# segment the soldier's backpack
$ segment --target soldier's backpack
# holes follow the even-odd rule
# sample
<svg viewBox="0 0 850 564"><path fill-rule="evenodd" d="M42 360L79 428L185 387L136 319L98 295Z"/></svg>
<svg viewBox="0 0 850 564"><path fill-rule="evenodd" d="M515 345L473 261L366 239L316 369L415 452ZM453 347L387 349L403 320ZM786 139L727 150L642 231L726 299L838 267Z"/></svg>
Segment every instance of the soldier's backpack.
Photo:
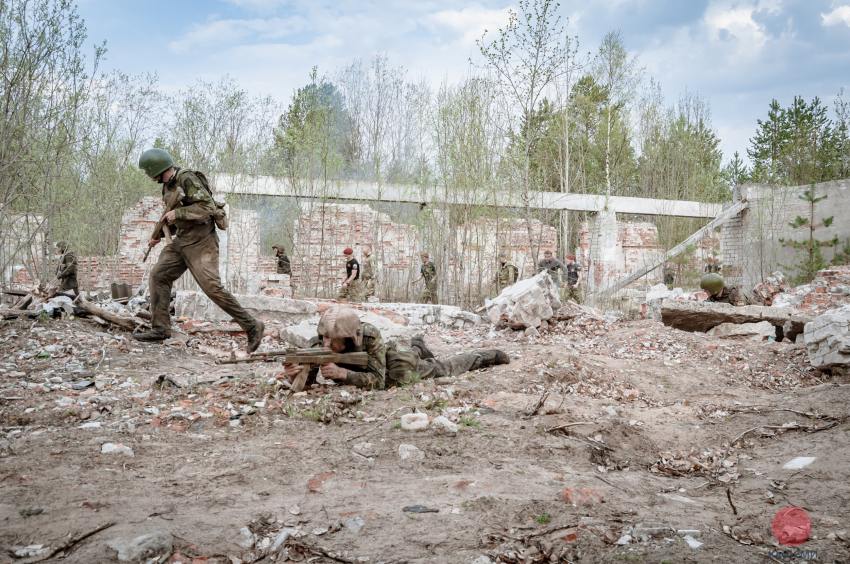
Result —
<svg viewBox="0 0 850 564"><path fill-rule="evenodd" d="M214 195L210 183L205 174L199 171L183 169L179 172L190 172L194 173L201 183L204 188L209 194L213 201L216 207L216 211L213 216L217 228L221 230L226 230L229 225L229 220L225 208L226 204L217 200Z"/></svg>

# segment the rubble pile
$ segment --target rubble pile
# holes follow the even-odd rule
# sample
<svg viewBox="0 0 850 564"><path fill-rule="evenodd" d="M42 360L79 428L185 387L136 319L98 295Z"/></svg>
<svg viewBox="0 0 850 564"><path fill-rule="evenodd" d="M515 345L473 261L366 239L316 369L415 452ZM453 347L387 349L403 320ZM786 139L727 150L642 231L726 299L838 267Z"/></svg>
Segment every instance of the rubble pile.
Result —
<svg viewBox="0 0 850 564"><path fill-rule="evenodd" d="M788 290L774 296L772 305L776 307L792 307L809 314L820 314L842 305L850 303L850 264L832 267L819 271L812 282Z"/></svg>
<svg viewBox="0 0 850 564"><path fill-rule="evenodd" d="M850 305L845 305L839 308L832 309L817 317L805 326L804 338L811 364L818 368L845 368L850 367Z"/></svg>
<svg viewBox="0 0 850 564"><path fill-rule="evenodd" d="M559 295L559 289L548 273L544 271L530 278L524 279L504 289L496 298L486 301L485 305L487 317L494 324L506 324L516 329L533 328L539 328L543 322L552 318L561 307Z"/></svg>
<svg viewBox="0 0 850 564"><path fill-rule="evenodd" d="M758 302L766 306L774 305L774 299L775 297L788 291L789 287L782 272L774 272L763 281L756 285L753 290L753 298Z"/></svg>

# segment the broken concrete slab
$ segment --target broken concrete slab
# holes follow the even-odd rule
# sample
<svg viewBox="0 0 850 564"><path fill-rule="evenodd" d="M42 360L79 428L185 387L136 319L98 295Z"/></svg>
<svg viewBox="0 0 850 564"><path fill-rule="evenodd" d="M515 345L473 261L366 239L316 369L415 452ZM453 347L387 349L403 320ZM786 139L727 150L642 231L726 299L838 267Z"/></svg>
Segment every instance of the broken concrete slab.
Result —
<svg viewBox="0 0 850 564"><path fill-rule="evenodd" d="M401 325L419 326L436 325L454 329L465 329L470 328L482 322L482 318L475 314L464 310L456 306L406 303L358 303L353 306L378 316L387 318Z"/></svg>
<svg viewBox="0 0 850 564"><path fill-rule="evenodd" d="M850 367L850 305L846 305L839 308L833 309L817 317L805 326L804 339L812 366L819 368L845 368Z"/></svg>
<svg viewBox="0 0 850 564"><path fill-rule="evenodd" d="M747 338L757 341L762 341L776 337L776 327L768 321L763 321L756 323L723 323L714 327L707 332L710 335L721 338Z"/></svg>
<svg viewBox="0 0 850 564"><path fill-rule="evenodd" d="M787 327L788 331L783 335L793 341L797 334L801 333L806 323L811 321L811 317L799 313L791 309L752 305L744 306L733 306L725 303L705 302L688 302L668 300L664 300L661 307L661 319L664 324L679 329L692 332L697 331L705 332L723 323L739 324L744 323L756 323L766 321L777 327Z"/></svg>
<svg viewBox="0 0 850 564"><path fill-rule="evenodd" d="M491 322L495 324L502 320L506 321L513 326L522 327L539 327L543 321L552 318L562 305L559 296L559 289L547 272L542 272L530 278L522 280L506 288L495 298L485 302L486 313Z"/></svg>
<svg viewBox="0 0 850 564"><path fill-rule="evenodd" d="M315 303L308 301L257 295L235 295L236 299L252 315L264 321L277 321L287 323L299 323L316 315L318 309ZM178 316L215 321L229 321L231 317L213 303L203 292L179 291L175 300L175 309Z"/></svg>

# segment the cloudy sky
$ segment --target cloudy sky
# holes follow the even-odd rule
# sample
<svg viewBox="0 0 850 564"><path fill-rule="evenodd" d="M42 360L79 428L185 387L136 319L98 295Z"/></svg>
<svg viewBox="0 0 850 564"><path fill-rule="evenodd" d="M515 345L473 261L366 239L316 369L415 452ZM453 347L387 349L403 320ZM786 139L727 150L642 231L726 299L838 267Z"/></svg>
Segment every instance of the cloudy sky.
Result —
<svg viewBox="0 0 850 564"><path fill-rule="evenodd" d="M107 67L132 73L157 72L164 87L177 90L198 78L215 79L227 73L252 92L288 100L293 90L304 83L313 65L328 74L358 58L367 59L377 53L386 54L392 64L407 67L410 78L424 77L436 84L443 80L456 81L469 72L469 62L481 63L475 42L484 30L498 28L515 2L488 0L468 3L444 0L146 0L78 0L92 40L108 42ZM763 118L772 97L787 105L795 95L818 96L830 105L841 87L850 90L850 0L562 0L560 10L572 34L577 35L583 51L594 51L605 32L619 30L626 45L646 71L660 81L667 101L674 103L683 92L695 92L710 103L714 125L721 137L725 160L737 149L744 154L758 118Z"/></svg>

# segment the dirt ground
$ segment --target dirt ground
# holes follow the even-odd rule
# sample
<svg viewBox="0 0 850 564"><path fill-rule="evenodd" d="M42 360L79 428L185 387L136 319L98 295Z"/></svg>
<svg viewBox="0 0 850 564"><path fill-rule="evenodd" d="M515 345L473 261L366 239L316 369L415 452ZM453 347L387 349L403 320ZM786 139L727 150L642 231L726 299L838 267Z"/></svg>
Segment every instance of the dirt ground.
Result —
<svg viewBox="0 0 850 564"><path fill-rule="evenodd" d="M0 323L0 562L31 562L43 559L90 563L117 561L115 545L149 533L164 533L172 546L153 550L153 562L626 562L850 562L850 384L809 368L804 348L788 343L736 341L677 331L652 321L616 322L577 318L530 338L511 330L429 331L425 340L440 355L472 348L501 347L511 355L512 363L442 381L422 381L386 391L364 392L353 388L321 386L293 396L276 378L278 364L215 365L212 352L242 345L244 337L199 332L163 345L140 345L120 331L108 332L84 320ZM811 539L798 548L780 547L770 529L775 513L788 504L805 508L811 519ZM447 417L459 425L459 432L401 430L399 417L414 410ZM796 457L816 457L810 465L793 471L782 467ZM101 453L108 442L129 447L133 453ZM399 445L415 445L413 455L403 461ZM268 337L265 349L283 345Z"/></svg>

